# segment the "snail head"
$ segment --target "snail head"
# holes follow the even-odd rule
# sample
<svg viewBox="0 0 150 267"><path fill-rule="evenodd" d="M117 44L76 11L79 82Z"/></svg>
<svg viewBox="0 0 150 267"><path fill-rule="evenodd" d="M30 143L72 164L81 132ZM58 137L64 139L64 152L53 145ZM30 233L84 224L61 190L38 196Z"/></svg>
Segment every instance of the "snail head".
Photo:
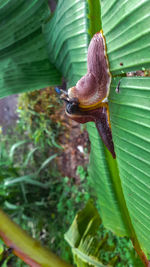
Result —
<svg viewBox="0 0 150 267"><path fill-rule="evenodd" d="M66 114L71 114L69 115L74 114L75 114L79 112L79 103L77 98L69 98L68 93L64 91L63 90L61 97L60 95L60 99L64 101L66 105L66 110L65 108Z"/></svg>

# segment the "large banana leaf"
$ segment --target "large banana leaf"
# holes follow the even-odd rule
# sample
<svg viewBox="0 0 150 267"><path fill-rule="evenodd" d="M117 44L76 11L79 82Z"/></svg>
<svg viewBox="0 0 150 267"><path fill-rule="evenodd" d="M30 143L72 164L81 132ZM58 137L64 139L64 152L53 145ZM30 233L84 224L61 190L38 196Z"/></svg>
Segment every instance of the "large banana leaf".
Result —
<svg viewBox="0 0 150 267"><path fill-rule="evenodd" d="M10 0L6 1L0 1L0 98L10 94L42 88L51 85L61 84L60 73L48 59L48 56L42 31L42 23L51 15L46 1L40 0L31 0L33 1L25 0Z"/></svg>
<svg viewBox="0 0 150 267"><path fill-rule="evenodd" d="M111 112L113 136L115 144L115 148L117 155L117 161L124 195L130 218L136 235L142 249L147 255L150 250L150 216L149 212L150 208L150 135L150 78L135 77L137 78L123 78L120 94L115 94L115 87L118 82L113 81L110 97L110 108Z"/></svg>
<svg viewBox="0 0 150 267"><path fill-rule="evenodd" d="M121 84L120 94L115 94L115 88L120 78L114 78L109 99L110 105L110 112L112 124L112 129L117 157L117 160L113 160L111 156L102 143L93 124L88 125L91 143L90 172L93 183L98 195L101 214L104 224L110 229L120 235L127 235L131 237L137 250L141 257L143 257L143 250L147 257L150 250L149 233L149 222L148 209L150 197L148 180L149 176L149 170L148 151L150 151L150 145L148 137L149 99L150 84L149 79L129 78L122 79ZM107 45L111 73L117 75L132 70L147 69L150 65L150 60L148 55L149 49L150 36L148 26L150 21L149 14L150 2L137 0L131 3L130 1L111 1L102 1L101 9L103 29ZM51 21L46 26L47 41L50 59L63 73L66 78L68 78L69 85L73 85L86 71L83 67L76 69L74 63L79 65L85 66L86 49L81 55L79 48L84 47L86 48L87 40L79 39L76 35L77 31L80 35L84 32L86 23L82 14L82 10L85 10L85 1L75 1L60 1L55 14ZM122 86L125 86L124 90L128 96L121 101L124 94ZM99 10L94 9L92 15L100 14ZM58 23L59 26L55 35L54 31L54 26ZM124 139L121 138L123 129L127 129L124 134ZM137 132L142 138L135 138L135 132ZM130 136L126 134L130 123ZM144 34L145 43L141 42ZM132 185L132 189L129 187L129 180ZM138 88L141 88L140 98ZM148 138L144 138L143 131L147 137ZM75 27L79 24L83 27ZM133 117L136 122L133 124ZM91 32L93 30L91 22ZM89 2L92 7L92 1ZM77 46L75 50L75 42ZM133 94L133 86L135 88ZM129 163L130 167L126 167ZM139 131L142 127L142 132Z"/></svg>
<svg viewBox="0 0 150 267"><path fill-rule="evenodd" d="M98 153L98 142L101 147L101 142L97 136L96 130L90 127L89 131L90 133L92 145L91 162L92 163L90 169L92 178L99 196L100 202L101 213L105 226L121 235L124 233L132 238L135 247L142 257L142 250L149 259L150 245L150 220L149 216L150 198L150 165L149 161L150 141L150 78L136 78L123 78L121 81L120 94L116 94L115 89L120 78L113 78L109 100L113 136L117 158L116 160L118 168L114 167L115 163L110 158L109 153L105 152L102 156L102 150ZM150 35L149 28L150 18L149 14L150 6L150 1L101 1L102 24L104 33L106 40L111 73L116 75L127 71L143 69L150 67L150 60L149 56L150 46ZM120 179L118 175L119 170Z"/></svg>

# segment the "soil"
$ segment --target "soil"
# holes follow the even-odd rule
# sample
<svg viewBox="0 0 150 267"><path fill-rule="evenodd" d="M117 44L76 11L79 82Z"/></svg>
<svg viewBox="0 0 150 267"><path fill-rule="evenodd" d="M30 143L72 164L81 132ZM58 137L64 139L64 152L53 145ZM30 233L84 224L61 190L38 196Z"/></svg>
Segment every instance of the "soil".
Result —
<svg viewBox="0 0 150 267"><path fill-rule="evenodd" d="M64 120L66 124L66 131L64 131L64 134L60 136L60 143L61 145L64 149L60 156L58 158L58 167L61 172L63 176L73 177L78 179L78 175L76 173L77 167L80 165L86 168L88 164L89 160L89 156L90 144L87 131L84 128L81 132L81 128L79 124L75 122L70 119L69 120L65 114L64 116Z"/></svg>

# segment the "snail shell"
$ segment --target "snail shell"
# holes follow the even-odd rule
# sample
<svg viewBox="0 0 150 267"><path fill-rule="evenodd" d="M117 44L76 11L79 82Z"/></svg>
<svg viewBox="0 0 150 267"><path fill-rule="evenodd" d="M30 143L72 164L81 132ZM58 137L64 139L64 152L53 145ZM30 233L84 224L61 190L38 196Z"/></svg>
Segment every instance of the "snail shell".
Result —
<svg viewBox="0 0 150 267"><path fill-rule="evenodd" d="M84 108L95 106L100 103L108 96L111 80L111 74L110 74L108 61L106 53L106 48L105 39L103 35L102 31L100 32L95 34L92 39L91 41L88 49L87 66L88 69L87 74L80 79L75 86L69 89L68 92L69 99L73 99L74 98L78 99L79 105L79 107Z"/></svg>

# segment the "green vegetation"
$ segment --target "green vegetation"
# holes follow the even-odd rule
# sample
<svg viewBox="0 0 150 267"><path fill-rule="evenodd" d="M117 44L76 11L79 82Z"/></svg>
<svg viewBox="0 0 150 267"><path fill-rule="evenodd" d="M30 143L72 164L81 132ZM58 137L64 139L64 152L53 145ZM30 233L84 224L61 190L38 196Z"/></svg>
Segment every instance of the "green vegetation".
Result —
<svg viewBox="0 0 150 267"><path fill-rule="evenodd" d="M58 99L53 93L53 101L50 106L46 98L50 91L48 88L45 90L24 94L20 96L18 109L19 117L16 127L13 131L5 135L1 134L0 151L0 177L1 181L0 190L0 204L7 213L24 229L43 244L59 255L68 262L72 262L72 253L70 247L64 239L64 235L71 224L77 212L84 207L88 200L92 198L96 201L96 197L92 188L90 178L87 170L82 166L78 166L76 171L79 178L78 182L73 178L63 177L58 170L56 162L57 157L62 151L61 143L59 145L59 134L64 131L64 127L59 123L54 124L53 108L57 106ZM103 244L100 252L100 256L104 264L106 264L117 255L118 263L118 267L122 264L125 266L134 266L134 261L137 257L130 241L126 238L119 238L115 236L101 224L98 235L99 240L103 240ZM27 265L10 253L5 262L9 261L19 267ZM5 256L2 248L2 252L1 259Z"/></svg>
<svg viewBox="0 0 150 267"><path fill-rule="evenodd" d="M72 252L74 257L74 261L78 267L82 266L82 262L84 262L84 266L88 267L93 266L97 267L112 266L118 267L125 266L143 266L140 259L133 248L131 241L127 238L120 238L116 237L113 233L105 229L103 225L98 211L93 204L93 201L90 200L84 208L78 212L72 224L69 229L65 235L65 239L69 244L72 249Z"/></svg>
<svg viewBox="0 0 150 267"><path fill-rule="evenodd" d="M77 184L74 178L62 177L57 168L57 164L55 160L62 150L62 148L58 142L58 137L63 130L63 127L51 120L50 116L54 114L49 111L53 110L53 105L46 105L46 96L47 90L41 92L40 97L36 90L36 92L25 94L20 97L18 110L19 114L19 118L16 128L11 132L6 135L1 134L0 151L0 177L1 181L0 190L0 204L3 208L11 217L16 222L36 239L40 240L42 244L50 248L67 261L71 261L72 256L68 245L64 239L64 234L72 222L76 213L86 202L90 198L89 183L84 181L89 178L86 170L80 165L77 170L78 175L81 176L80 184ZM44 106L44 111L38 110L37 112L37 107L43 108ZM57 100L54 96L55 106L56 108Z"/></svg>

